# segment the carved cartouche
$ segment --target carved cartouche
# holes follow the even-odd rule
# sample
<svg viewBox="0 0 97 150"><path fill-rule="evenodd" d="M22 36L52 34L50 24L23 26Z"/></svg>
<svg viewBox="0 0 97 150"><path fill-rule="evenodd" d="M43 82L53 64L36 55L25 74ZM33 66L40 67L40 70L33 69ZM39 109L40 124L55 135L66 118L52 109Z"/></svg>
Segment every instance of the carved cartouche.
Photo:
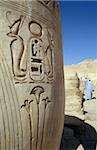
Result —
<svg viewBox="0 0 97 150"><path fill-rule="evenodd" d="M63 67L62 54L61 33L60 18L58 5L57 1L50 1L52 0L45 1L35 0L37 1L26 0L28 1L23 0L11 1L12 0L4 1L0 0L0 59L0 150L57 150L59 149L62 131L64 118L64 86Z"/></svg>

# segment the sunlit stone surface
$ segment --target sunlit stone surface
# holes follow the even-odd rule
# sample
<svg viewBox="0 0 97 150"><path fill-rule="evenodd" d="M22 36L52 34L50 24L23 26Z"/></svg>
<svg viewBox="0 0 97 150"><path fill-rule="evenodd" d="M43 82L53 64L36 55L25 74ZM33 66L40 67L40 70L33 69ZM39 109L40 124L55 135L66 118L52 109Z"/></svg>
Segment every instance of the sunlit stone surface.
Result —
<svg viewBox="0 0 97 150"><path fill-rule="evenodd" d="M62 48L61 40L60 19L58 2L49 0L50 1L38 0L35 1L31 0L5 0L7 1L0 0L0 150L58 150L59 148L61 137L63 125L64 115L64 84L63 71Z"/></svg>

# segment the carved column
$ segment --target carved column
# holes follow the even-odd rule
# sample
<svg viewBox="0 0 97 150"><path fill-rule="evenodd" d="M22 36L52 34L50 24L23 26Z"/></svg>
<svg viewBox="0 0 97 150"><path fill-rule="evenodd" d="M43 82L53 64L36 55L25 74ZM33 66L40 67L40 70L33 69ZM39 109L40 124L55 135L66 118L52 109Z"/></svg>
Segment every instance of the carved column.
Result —
<svg viewBox="0 0 97 150"><path fill-rule="evenodd" d="M59 148L64 118L64 86L62 52L62 51L59 10L57 2L49 0L48 1L40 0L32 1L34 0L0 0L0 150L58 150Z"/></svg>

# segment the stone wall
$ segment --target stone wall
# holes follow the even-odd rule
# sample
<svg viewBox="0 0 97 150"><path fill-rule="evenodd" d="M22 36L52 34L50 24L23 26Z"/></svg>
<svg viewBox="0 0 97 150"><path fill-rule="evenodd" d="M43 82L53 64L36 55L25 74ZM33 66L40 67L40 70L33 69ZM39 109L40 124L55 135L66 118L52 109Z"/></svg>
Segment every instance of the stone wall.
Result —
<svg viewBox="0 0 97 150"><path fill-rule="evenodd" d="M65 93L66 101L65 114L73 116L74 114L74 116L78 116L79 118L83 118L82 103L82 93L79 88L79 79L77 73L73 73L67 74L66 72L65 77Z"/></svg>

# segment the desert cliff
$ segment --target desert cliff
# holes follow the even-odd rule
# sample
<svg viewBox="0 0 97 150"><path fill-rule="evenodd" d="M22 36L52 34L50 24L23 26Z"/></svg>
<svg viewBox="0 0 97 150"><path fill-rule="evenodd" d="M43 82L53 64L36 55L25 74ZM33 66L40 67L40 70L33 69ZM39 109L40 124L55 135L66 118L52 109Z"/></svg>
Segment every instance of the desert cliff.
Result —
<svg viewBox="0 0 97 150"><path fill-rule="evenodd" d="M63 134L61 144L61 150L65 150L64 149L65 146L66 150L85 150L83 149L92 150L96 150L97 148L96 143L97 145L97 59L88 59L78 64L68 65L69 66L64 66L64 71L65 77L64 75L65 85L65 101L66 99L65 108L65 118ZM82 80L86 78L92 80L94 88L93 97L91 100L85 100L83 95L84 91L84 80Z"/></svg>

